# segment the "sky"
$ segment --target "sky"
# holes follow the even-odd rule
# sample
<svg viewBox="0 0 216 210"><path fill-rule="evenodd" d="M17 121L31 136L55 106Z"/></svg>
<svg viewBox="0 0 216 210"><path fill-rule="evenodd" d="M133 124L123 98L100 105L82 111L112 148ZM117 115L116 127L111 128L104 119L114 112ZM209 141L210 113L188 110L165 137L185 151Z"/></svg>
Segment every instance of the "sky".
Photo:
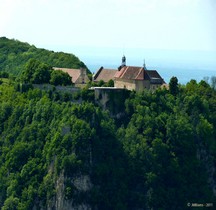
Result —
<svg viewBox="0 0 216 210"><path fill-rule="evenodd" d="M162 61L172 54L177 56L181 55L186 61L190 59L195 62L205 57L204 61L216 64L216 22L216 0L0 0L0 36L4 36L26 42L42 48L53 50L73 53L93 63L94 57L98 59L104 56L121 56L124 54L136 57L143 61L143 53L150 61L155 62L153 56L155 51L156 60L158 59ZM196 52L197 60L195 56L190 52ZM180 61L181 57L174 57Z"/></svg>

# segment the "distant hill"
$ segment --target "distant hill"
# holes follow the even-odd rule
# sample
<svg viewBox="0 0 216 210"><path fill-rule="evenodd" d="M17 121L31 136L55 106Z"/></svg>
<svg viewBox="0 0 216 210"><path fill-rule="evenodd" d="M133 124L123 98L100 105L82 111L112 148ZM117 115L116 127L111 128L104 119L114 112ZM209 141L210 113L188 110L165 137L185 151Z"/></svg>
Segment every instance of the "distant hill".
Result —
<svg viewBox="0 0 216 210"><path fill-rule="evenodd" d="M19 75L23 69L24 64L31 58L33 58L45 63L46 63L54 67L71 68L78 68L82 67L87 68L85 64L81 61L80 62L79 58L72 54L60 52L56 52L44 49L41 49L27 43L21 42L17 40L11 39L9 39L5 37L0 37L0 71L5 71L14 75Z"/></svg>

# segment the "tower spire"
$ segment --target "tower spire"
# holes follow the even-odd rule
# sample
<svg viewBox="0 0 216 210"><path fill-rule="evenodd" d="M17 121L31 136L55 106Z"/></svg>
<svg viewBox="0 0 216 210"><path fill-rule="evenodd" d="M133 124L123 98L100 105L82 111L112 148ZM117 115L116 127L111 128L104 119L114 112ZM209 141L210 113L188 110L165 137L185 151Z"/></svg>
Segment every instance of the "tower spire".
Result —
<svg viewBox="0 0 216 210"><path fill-rule="evenodd" d="M147 70L145 62L145 58L144 61L143 66L144 70Z"/></svg>

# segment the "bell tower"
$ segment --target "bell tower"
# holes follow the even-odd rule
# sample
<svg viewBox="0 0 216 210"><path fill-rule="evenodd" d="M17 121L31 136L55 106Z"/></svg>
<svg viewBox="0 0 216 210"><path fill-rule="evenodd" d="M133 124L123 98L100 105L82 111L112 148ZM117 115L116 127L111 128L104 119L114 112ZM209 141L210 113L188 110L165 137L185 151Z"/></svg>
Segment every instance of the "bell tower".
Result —
<svg viewBox="0 0 216 210"><path fill-rule="evenodd" d="M120 66L123 66L121 67L126 66L126 59L125 55L123 55L122 60L122 65Z"/></svg>

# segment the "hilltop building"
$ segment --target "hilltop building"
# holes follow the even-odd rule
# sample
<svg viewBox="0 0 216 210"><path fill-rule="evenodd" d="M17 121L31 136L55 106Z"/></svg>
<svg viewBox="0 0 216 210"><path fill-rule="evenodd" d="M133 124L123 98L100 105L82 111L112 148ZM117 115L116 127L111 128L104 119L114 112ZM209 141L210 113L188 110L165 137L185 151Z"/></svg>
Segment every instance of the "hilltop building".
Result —
<svg viewBox="0 0 216 210"><path fill-rule="evenodd" d="M94 82L100 82L98 81L103 80L104 82L108 82L110 80L114 80L114 77L118 70L114 69L106 69L103 67L102 67L95 73L97 74L94 74L93 78Z"/></svg>
<svg viewBox="0 0 216 210"><path fill-rule="evenodd" d="M149 70L146 68L145 61L143 67L131 66L127 66L126 63L126 58L124 55L122 58L122 62L121 67L120 65L118 69L105 69L102 67L99 69L93 77L93 80L96 82L103 80L107 83L110 79L114 80L114 86L117 88L124 88L130 90L132 90L141 91L145 89L154 90L166 83L160 75L156 70Z"/></svg>
<svg viewBox="0 0 216 210"><path fill-rule="evenodd" d="M72 83L76 84L74 85L77 86L78 86L86 84L90 81L89 80L86 70L86 69L83 68L77 69L61 68L55 67L52 69L56 70L60 70L69 74L72 79Z"/></svg>

